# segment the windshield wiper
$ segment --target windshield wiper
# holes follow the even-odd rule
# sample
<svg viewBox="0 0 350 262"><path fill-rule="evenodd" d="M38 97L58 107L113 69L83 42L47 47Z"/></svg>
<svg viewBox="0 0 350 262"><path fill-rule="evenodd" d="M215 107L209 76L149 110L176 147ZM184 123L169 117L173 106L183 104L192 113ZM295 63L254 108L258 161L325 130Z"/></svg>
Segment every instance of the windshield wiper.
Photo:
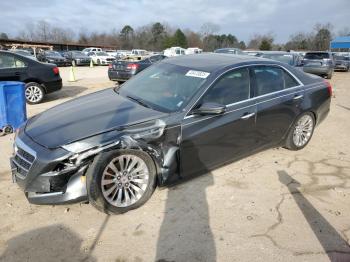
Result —
<svg viewBox="0 0 350 262"><path fill-rule="evenodd" d="M142 99L133 97L128 95L127 98L128 98L147 108L151 108L148 104L143 101Z"/></svg>

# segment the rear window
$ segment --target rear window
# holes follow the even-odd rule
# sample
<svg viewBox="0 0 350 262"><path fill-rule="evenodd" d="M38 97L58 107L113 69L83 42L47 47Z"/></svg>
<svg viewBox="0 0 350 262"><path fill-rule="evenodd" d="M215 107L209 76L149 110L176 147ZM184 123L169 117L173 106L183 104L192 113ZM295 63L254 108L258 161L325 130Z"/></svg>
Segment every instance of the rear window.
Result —
<svg viewBox="0 0 350 262"><path fill-rule="evenodd" d="M272 93L300 85L296 80L281 68L277 67L269 66L255 66L253 70L256 80L256 96L259 96L267 94Z"/></svg>
<svg viewBox="0 0 350 262"><path fill-rule="evenodd" d="M341 56L337 55L333 57L335 57L335 60L347 60L345 56Z"/></svg>
<svg viewBox="0 0 350 262"><path fill-rule="evenodd" d="M306 53L305 57L303 58L308 59L328 59L330 58L329 53L325 53L327 52L323 53Z"/></svg>

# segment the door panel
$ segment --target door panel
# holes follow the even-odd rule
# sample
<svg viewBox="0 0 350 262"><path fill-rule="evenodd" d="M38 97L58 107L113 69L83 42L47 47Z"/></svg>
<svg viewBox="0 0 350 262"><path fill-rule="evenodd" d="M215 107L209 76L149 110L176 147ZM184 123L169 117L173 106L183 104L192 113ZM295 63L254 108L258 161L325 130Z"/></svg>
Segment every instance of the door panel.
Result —
<svg viewBox="0 0 350 262"><path fill-rule="evenodd" d="M222 115L214 116L196 116L184 120L182 131L181 158L182 175L187 176L201 172L205 172L216 166L232 160L252 150L256 144L255 116L256 110L256 106L251 100L238 105L228 107L227 112ZM251 116L247 118L244 116Z"/></svg>
<svg viewBox="0 0 350 262"><path fill-rule="evenodd" d="M281 93L276 94L267 96L263 98L257 100L257 119L256 124L259 143L259 147L265 147L263 146L278 144L288 131L296 116L300 114L301 112L300 106L303 99L304 91L298 88L293 90L286 90Z"/></svg>
<svg viewBox="0 0 350 262"><path fill-rule="evenodd" d="M261 66L257 67L254 67L252 71L254 73L255 81L255 90L257 106L257 117L256 124L259 148L268 146L277 145L287 133L296 116L300 114L300 106L303 100L304 93L303 86L294 78L282 68L269 66Z"/></svg>

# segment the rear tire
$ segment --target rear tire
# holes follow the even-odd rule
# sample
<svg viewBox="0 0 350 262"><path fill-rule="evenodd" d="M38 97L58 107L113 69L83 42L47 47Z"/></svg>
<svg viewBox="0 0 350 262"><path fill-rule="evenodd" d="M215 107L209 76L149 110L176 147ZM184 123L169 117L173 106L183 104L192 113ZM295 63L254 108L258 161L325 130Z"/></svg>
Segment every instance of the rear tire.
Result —
<svg viewBox="0 0 350 262"><path fill-rule="evenodd" d="M289 131L286 141L285 148L296 151L299 150L303 149L310 141L312 137L314 130L316 121L314 115L310 111L299 116Z"/></svg>
<svg viewBox="0 0 350 262"><path fill-rule="evenodd" d="M153 161L151 157L143 151L135 150L115 150L102 153L96 157L87 172L87 187L89 202L97 209L108 214L120 214L139 207L143 205L151 196L155 189L156 185L156 169Z"/></svg>
<svg viewBox="0 0 350 262"><path fill-rule="evenodd" d="M28 104L37 104L41 103L44 98L45 94L44 90L41 85L35 82L30 82L25 85L25 97Z"/></svg>

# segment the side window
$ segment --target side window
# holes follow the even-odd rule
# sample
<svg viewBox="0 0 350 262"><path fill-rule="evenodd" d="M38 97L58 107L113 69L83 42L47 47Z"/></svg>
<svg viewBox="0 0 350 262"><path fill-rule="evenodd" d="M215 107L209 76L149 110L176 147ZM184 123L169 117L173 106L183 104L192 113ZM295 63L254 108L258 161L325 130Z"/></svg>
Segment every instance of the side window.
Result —
<svg viewBox="0 0 350 262"><path fill-rule="evenodd" d="M10 55L4 54L0 54L0 69L7 68L15 68L15 66L16 68L15 57Z"/></svg>
<svg viewBox="0 0 350 262"><path fill-rule="evenodd" d="M213 102L221 104L226 105L234 103L248 99L250 95L250 79L249 72L248 68L241 68L243 69L238 69L227 73L220 78L210 89L204 96L202 102Z"/></svg>
<svg viewBox="0 0 350 262"><path fill-rule="evenodd" d="M16 68L23 68L27 66L27 64L21 60L20 60L16 58L15 60L15 64Z"/></svg>
<svg viewBox="0 0 350 262"><path fill-rule="evenodd" d="M288 73L284 71L283 70L284 74L284 80L285 88L289 88L294 87L299 85L299 83Z"/></svg>
<svg viewBox="0 0 350 262"><path fill-rule="evenodd" d="M258 66L253 68L253 71L255 75L256 83L256 96L259 96L274 92L279 91L284 89L284 72L281 68L269 66Z"/></svg>

